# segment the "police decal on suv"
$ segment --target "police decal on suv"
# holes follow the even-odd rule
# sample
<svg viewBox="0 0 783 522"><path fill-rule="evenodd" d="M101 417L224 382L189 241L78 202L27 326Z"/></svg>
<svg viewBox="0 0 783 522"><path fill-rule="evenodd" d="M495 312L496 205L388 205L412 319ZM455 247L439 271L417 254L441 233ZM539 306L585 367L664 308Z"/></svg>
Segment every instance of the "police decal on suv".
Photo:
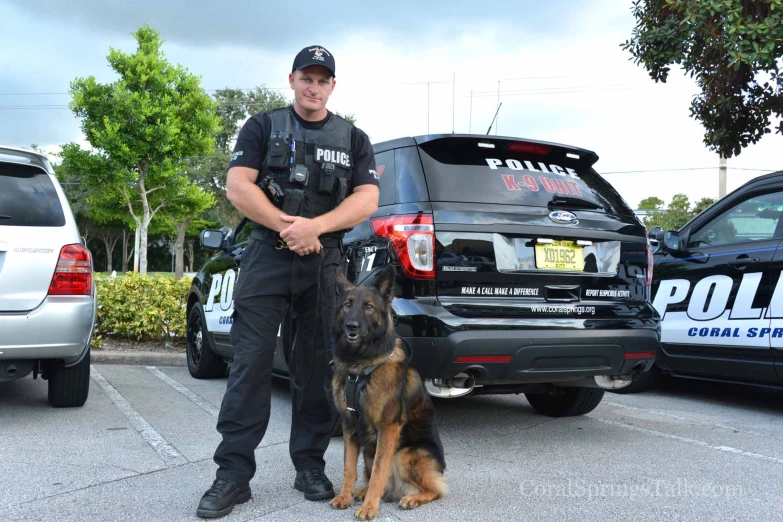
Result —
<svg viewBox="0 0 783 522"><path fill-rule="evenodd" d="M232 323L232 317L234 305L234 300L233 296L236 279L240 270L229 269L222 273L213 273L209 293L204 306L204 311L208 329L212 332L228 332Z"/></svg>
<svg viewBox="0 0 783 522"><path fill-rule="evenodd" d="M662 331L661 342L681 344L709 344L743 346L768 347L771 338L783 338L783 328L770 328L770 319L783 317L783 307L772 303L783 303L783 277L779 278L767 307L753 307L754 300L762 280L763 272L744 273L734 299L730 302L734 279L726 275L711 275L700 280L691 288L691 282L686 279L671 279L661 281L652 304L662 317ZM667 311L670 307L687 301L686 311Z"/></svg>

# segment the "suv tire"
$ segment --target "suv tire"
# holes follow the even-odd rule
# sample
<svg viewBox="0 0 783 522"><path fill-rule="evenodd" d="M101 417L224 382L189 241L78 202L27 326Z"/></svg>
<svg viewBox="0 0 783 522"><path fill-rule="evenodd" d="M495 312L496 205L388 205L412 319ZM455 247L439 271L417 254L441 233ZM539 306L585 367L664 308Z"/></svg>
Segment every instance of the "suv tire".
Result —
<svg viewBox="0 0 783 522"><path fill-rule="evenodd" d="M196 302L188 312L186 331L186 356L189 372L194 378L203 379L219 378L226 374L227 364L222 357L213 351L205 325L205 321L201 303Z"/></svg>
<svg viewBox="0 0 783 522"><path fill-rule="evenodd" d="M89 349L82 360L74 366L67 368L54 361L49 367L48 376L48 401L51 406L59 408L70 407L80 407L84 405L88 397L90 381L90 353Z"/></svg>
<svg viewBox="0 0 783 522"><path fill-rule="evenodd" d="M602 400L605 390L598 388L557 387L554 392L542 394L525 394L528 401L536 412L552 417L564 417L584 415L594 410Z"/></svg>

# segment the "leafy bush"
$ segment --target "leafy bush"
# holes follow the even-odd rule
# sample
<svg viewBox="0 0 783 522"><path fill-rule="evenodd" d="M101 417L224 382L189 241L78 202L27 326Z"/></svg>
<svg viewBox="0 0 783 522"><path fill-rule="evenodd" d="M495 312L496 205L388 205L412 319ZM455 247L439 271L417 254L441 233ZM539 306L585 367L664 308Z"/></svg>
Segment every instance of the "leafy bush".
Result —
<svg viewBox="0 0 783 522"><path fill-rule="evenodd" d="M186 309L187 297L191 282L190 278L157 277L145 276L130 272L123 277L112 278L101 274L95 274L98 290L98 314L95 335L97 344L101 344L103 337L107 335L120 336L137 341L164 340L168 341L184 337L186 326Z"/></svg>

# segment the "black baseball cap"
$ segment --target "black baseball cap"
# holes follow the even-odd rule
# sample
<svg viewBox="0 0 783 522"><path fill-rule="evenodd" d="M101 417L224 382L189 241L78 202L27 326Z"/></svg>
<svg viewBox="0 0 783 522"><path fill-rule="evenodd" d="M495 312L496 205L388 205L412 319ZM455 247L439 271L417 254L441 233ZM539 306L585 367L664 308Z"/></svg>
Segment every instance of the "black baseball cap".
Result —
<svg viewBox="0 0 783 522"><path fill-rule="evenodd" d="M319 46L308 46L301 50L296 56L293 63L292 72L314 65L318 65L324 67L331 72L332 76L335 77L335 61L333 55L323 47Z"/></svg>

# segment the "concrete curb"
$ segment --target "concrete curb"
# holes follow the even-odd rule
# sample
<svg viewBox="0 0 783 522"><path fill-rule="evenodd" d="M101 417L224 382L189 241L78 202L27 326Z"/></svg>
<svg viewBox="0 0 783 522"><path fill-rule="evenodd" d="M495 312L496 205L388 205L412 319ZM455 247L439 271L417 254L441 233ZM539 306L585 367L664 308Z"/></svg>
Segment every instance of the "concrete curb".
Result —
<svg viewBox="0 0 783 522"><path fill-rule="evenodd" d="M91 363L96 364L114 364L125 365L148 366L187 366L186 353L135 352L116 352L96 350L91 350Z"/></svg>

